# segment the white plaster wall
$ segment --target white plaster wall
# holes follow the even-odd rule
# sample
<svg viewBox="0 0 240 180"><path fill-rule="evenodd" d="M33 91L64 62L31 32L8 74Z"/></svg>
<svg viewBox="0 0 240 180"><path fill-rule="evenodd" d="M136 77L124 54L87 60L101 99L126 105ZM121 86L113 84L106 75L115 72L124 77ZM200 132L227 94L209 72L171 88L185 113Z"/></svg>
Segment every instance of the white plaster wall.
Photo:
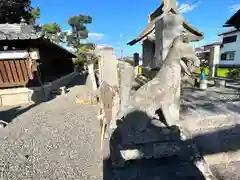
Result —
<svg viewBox="0 0 240 180"><path fill-rule="evenodd" d="M223 35L223 37L234 36L232 35L237 35L237 40L236 42L224 44L222 48L221 49L221 54L228 51L236 51L234 60L230 61L225 61L227 60L222 61L220 60L219 64L222 65L240 65L240 32L234 32L236 33L226 34L228 35Z"/></svg>
<svg viewBox="0 0 240 180"><path fill-rule="evenodd" d="M72 81L72 79L78 75L78 73L74 72L73 72L52 82L50 82L46 84L41 87L24 88L19 88L1 89L0 92L0 106L6 106L19 105L31 103L37 103L45 101L50 95L50 94L53 89L57 89L61 87L61 86L65 86Z"/></svg>

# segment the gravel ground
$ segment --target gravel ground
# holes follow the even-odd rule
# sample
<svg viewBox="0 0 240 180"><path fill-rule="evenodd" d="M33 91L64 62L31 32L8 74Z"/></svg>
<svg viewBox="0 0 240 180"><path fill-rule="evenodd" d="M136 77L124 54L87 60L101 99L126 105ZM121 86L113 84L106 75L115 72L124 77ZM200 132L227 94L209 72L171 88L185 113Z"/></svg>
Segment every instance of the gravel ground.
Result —
<svg viewBox="0 0 240 180"><path fill-rule="evenodd" d="M56 179L61 180L72 179L76 180L91 179L102 179L102 161L100 149L100 143L98 138L100 133L98 120L96 119L98 106L89 105L81 105L75 103L75 97L83 92L91 91L91 85L88 80L86 85L80 85L71 87L69 92L65 95L45 103L40 104L36 106L12 107L10 111L2 110L0 115L9 121L13 118L11 123L0 133L2 147L0 150L0 178L10 180L44 179ZM24 112L24 109L30 107L28 111ZM8 112L14 112L15 116Z"/></svg>
<svg viewBox="0 0 240 180"><path fill-rule="evenodd" d="M78 79L77 86L70 87L69 92L65 95L42 104L16 107L0 108L0 119L10 123L8 126L0 131L0 139L1 143L0 156L0 179L9 180L51 179L65 180L66 179L82 180L87 179L96 180L101 179L108 180L112 179L109 174L111 174L109 166L104 163L104 168L102 154L100 150L100 142L99 138L100 132L98 120L96 119L98 107L93 105L81 105L75 103L75 97L81 94L92 90L89 78L86 85L82 85L82 80ZM238 114L240 105L239 96L237 90L221 89L216 89L212 88L205 92L199 91L192 92L190 89L185 91L183 96L183 100L188 109L190 109L193 116L199 114L208 116L212 114L215 115L218 113L224 114L229 113ZM141 176L137 165L137 169L126 171L118 173L118 178L126 179L128 175L137 173ZM173 173L167 170L174 169L164 166L160 163L155 172L164 171L166 176ZM173 166L180 164L177 161ZM140 179L146 179L143 175ZM146 168L147 174L150 173ZM154 177L159 179L159 176Z"/></svg>

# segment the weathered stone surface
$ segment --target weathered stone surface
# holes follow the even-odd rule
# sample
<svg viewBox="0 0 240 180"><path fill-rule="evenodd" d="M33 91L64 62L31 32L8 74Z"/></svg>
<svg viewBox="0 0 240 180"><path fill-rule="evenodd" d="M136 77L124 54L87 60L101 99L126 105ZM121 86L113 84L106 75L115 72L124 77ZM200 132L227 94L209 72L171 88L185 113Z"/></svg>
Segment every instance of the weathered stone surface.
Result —
<svg viewBox="0 0 240 180"><path fill-rule="evenodd" d="M109 47L106 47L101 49L99 55L100 55L99 64L99 80L100 82L104 81L108 83L109 85L114 86L118 86L119 82L118 84L117 66L117 60L116 55L114 49Z"/></svg>
<svg viewBox="0 0 240 180"><path fill-rule="evenodd" d="M120 150L121 155L122 157L125 161L132 160L142 159L142 158L146 159L155 158L159 158L173 156L187 157L189 154L187 147L184 145L179 141L170 141L168 142L163 142L147 144L144 144L137 146L139 149L134 149Z"/></svg>
<svg viewBox="0 0 240 180"><path fill-rule="evenodd" d="M152 126L150 126L143 131L141 132L137 131L137 132L129 130L127 131L122 130L122 144L125 145L137 144L152 143L167 141L173 141L180 140L180 134L179 130L172 131L172 130L166 127L159 128Z"/></svg>
<svg viewBox="0 0 240 180"><path fill-rule="evenodd" d="M144 112L150 117L154 117L156 111L160 108L164 116L166 123L170 126L174 125L179 120L180 96L181 71L181 57L187 57L187 60L191 62L196 65L198 64L199 60L195 55L192 48L185 43L181 42L183 41L182 37L177 37L174 41L172 46L169 51L168 55L162 67L155 77L150 81L138 89L133 95L128 103L128 107L123 111L120 114L124 116L132 111L139 110ZM183 54L180 54L179 51L183 52Z"/></svg>
<svg viewBox="0 0 240 180"><path fill-rule="evenodd" d="M119 64L119 72L120 78L119 76L120 82L119 88L120 94L120 107L119 111L122 112L126 111L125 110L128 106L129 99L131 95L132 82L134 78L134 66L129 63L124 61L120 61Z"/></svg>
<svg viewBox="0 0 240 180"><path fill-rule="evenodd" d="M234 161L236 162L231 162L229 165L223 164L216 165L212 166L213 172L217 175L215 176L219 179L230 180L236 180L240 179L240 172L239 170L240 166L240 162L238 161Z"/></svg>

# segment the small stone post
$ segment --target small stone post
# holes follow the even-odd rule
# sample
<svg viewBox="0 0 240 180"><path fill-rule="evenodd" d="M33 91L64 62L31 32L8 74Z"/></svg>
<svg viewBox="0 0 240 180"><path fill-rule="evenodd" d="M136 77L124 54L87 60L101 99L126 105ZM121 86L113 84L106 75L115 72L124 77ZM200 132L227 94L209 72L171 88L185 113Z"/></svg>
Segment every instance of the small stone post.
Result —
<svg viewBox="0 0 240 180"><path fill-rule="evenodd" d="M93 52L88 52L87 54L86 52L87 59L88 71L91 77L92 85L94 90L97 90L97 84L95 76L94 67L92 59L92 56Z"/></svg>
<svg viewBox="0 0 240 180"><path fill-rule="evenodd" d="M100 85L103 81L104 82L112 87L119 89L119 84L117 68L117 60L114 49L111 47L105 47L101 49L100 48L99 71L99 75ZM112 107L112 119L110 124L110 128L113 129L117 128L116 127L116 115L118 111L119 107L119 96L117 92L116 94L113 98Z"/></svg>
<svg viewBox="0 0 240 180"><path fill-rule="evenodd" d="M217 71L216 69L216 65L219 63L220 57L220 45L217 45L215 46L210 49L209 64L209 74L208 74L210 77L214 77Z"/></svg>
<svg viewBox="0 0 240 180"><path fill-rule="evenodd" d="M141 73L140 69L142 69L142 68L139 63L139 54L138 53L134 53L133 59L134 59L135 73L136 76L141 74L140 71Z"/></svg>

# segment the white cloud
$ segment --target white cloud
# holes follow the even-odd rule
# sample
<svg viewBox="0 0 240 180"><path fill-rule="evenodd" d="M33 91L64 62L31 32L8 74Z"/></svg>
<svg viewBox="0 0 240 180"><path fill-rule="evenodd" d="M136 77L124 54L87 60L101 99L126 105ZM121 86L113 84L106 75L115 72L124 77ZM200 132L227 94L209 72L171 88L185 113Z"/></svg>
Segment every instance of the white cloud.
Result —
<svg viewBox="0 0 240 180"><path fill-rule="evenodd" d="M182 3L184 4L179 4L179 2L176 2L178 8L181 13L185 13L190 12L198 6L198 3L194 4L189 4L185 3L187 4Z"/></svg>
<svg viewBox="0 0 240 180"><path fill-rule="evenodd" d="M102 40L104 35L103 33L89 33L88 35L88 39L89 38L92 40ZM63 32L67 32L68 36L69 35L73 32L72 31L71 29L68 29Z"/></svg>
<svg viewBox="0 0 240 180"><path fill-rule="evenodd" d="M98 48L100 49L106 47L113 47L111 45L107 44L98 44L97 47Z"/></svg>
<svg viewBox="0 0 240 180"><path fill-rule="evenodd" d="M194 4L195 5L185 4L181 4L179 8L179 10L181 13L185 13L190 12L195 8L198 6Z"/></svg>
<svg viewBox="0 0 240 180"><path fill-rule="evenodd" d="M88 34L89 38L97 40L102 40L104 35L103 33L90 33Z"/></svg>
<svg viewBox="0 0 240 180"><path fill-rule="evenodd" d="M235 4L235 5L228 6L229 11L231 12L235 12L239 10L240 8L240 2L239 4Z"/></svg>

